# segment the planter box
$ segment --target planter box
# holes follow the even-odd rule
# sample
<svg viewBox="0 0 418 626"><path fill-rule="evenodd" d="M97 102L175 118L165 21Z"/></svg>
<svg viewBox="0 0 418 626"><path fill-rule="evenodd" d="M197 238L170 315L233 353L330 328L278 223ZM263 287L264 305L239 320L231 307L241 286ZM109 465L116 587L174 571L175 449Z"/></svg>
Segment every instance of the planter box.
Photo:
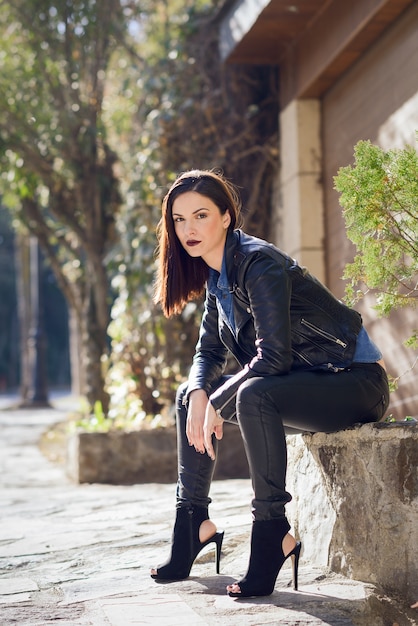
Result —
<svg viewBox="0 0 418 626"><path fill-rule="evenodd" d="M175 426L157 429L136 431L113 431L106 433L94 433L81 431L71 435L67 442L67 473L72 480L79 483L101 483L126 485L151 482L164 483L177 482L177 444ZM220 443L214 479L239 478L249 478L249 472L240 432L236 425L224 424L224 437Z"/></svg>

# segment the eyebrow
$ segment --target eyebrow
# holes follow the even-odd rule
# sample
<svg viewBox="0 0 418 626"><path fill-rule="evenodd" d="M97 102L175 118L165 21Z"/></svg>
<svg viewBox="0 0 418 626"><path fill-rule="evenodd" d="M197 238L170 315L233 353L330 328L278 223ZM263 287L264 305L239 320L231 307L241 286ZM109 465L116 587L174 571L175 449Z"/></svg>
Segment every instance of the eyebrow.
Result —
<svg viewBox="0 0 418 626"><path fill-rule="evenodd" d="M193 211L192 215L193 215L202 211L209 211L210 209L206 207L202 207ZM181 213L177 212L173 212L172 214L174 217L174 215L182 217L183 216Z"/></svg>

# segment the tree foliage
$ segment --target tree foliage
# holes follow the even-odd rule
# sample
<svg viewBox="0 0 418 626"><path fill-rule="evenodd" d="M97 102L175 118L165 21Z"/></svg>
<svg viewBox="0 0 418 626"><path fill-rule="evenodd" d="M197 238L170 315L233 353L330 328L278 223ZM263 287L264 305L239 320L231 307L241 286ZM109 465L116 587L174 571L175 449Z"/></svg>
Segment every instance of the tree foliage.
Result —
<svg viewBox="0 0 418 626"><path fill-rule="evenodd" d="M134 157L126 159L124 181L131 181L126 191L127 201L118 220L122 244L115 258L119 270L115 283L119 294L112 312L112 364L108 380L113 402L112 416L123 410L131 416L166 415L173 403L175 389L187 374L197 337L201 311L200 302L190 303L181 316L168 320L164 319L159 309L152 304L152 284L154 271L155 229L159 220L162 197L178 173L191 168L219 168L241 188L244 206L245 228L261 236L268 236L272 206L273 184L278 158L277 74L274 68L261 67L225 66L221 61L218 48L217 2L178 0L172 2L141 3L147 19L141 21L143 38L137 48L143 64L139 80L126 84L127 89L138 92L137 112L126 152Z"/></svg>
<svg viewBox="0 0 418 626"><path fill-rule="evenodd" d="M180 171L194 167L219 168L242 189L247 230L268 237L278 146L277 77L275 68L224 66L218 52L218 12L222 0L205 0L79 1L18 0L0 3L0 105L3 111L0 120L0 193L22 228L36 235L64 293L72 315L76 317L82 342L80 350L86 392L91 407L99 400L106 412L108 393L112 395L113 413L157 415L172 405L174 389L186 374L197 338L200 303L191 303L182 316L167 321L152 303L156 227L159 220L162 196ZM108 330L111 338L111 364L105 389L103 364L107 361Z"/></svg>
<svg viewBox="0 0 418 626"><path fill-rule="evenodd" d="M355 147L355 165L341 168L335 178L335 187L339 193L348 236L356 247L356 254L353 262L346 266L344 277L349 280L346 292L349 302L354 302L363 296L365 290L372 289L376 294L376 310L383 315L388 315L392 309L408 306L416 307L418 296L418 151L412 146L386 151L368 141L360 141Z"/></svg>
<svg viewBox="0 0 418 626"><path fill-rule="evenodd" d="M101 361L107 352L107 330L110 309L109 286L106 257L115 238L114 222L121 200L114 168L116 157L107 140L107 128L103 121L103 105L105 96L107 72L113 52L119 44L126 18L120 2L115 0L69 2L62 0L52 3L45 0L18 0L0 3L0 29L1 39L0 62L0 157L3 173L0 181L4 202L27 231L36 236L65 296L71 312L77 322L80 344L83 389L92 405L97 400L107 405Z"/></svg>

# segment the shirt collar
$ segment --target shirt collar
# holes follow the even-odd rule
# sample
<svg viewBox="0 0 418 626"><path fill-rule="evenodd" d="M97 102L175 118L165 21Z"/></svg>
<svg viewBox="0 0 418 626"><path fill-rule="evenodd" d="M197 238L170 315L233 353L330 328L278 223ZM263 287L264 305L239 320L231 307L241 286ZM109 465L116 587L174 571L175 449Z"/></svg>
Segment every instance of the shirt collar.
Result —
<svg viewBox="0 0 418 626"><path fill-rule="evenodd" d="M229 291L229 285L227 273L226 262L226 255L224 249L224 252L221 269L220 273L215 270L211 268L209 271L208 288L209 292L212 293L214 292L216 287L220 290L225 291Z"/></svg>

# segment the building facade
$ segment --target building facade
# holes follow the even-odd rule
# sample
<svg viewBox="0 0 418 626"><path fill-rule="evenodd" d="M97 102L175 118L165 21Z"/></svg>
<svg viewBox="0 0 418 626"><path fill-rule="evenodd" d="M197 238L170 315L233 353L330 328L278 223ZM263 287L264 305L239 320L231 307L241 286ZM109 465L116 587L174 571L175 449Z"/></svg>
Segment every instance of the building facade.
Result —
<svg viewBox="0 0 418 626"><path fill-rule="evenodd" d="M416 132L418 128L418 3L410 0L268 0L228 0L220 13L220 47L224 63L231 63L278 66L280 86L280 144L281 166L278 175L280 190L270 239L305 265L339 297L344 295L343 270L354 255L354 249L347 237L338 195L334 188L334 178L340 167L353 163L354 145L361 140L369 140L385 149L401 148L408 144L416 146ZM417 327L416 310L403 310L383 319L377 318L372 297L358 304L370 334L382 350L391 377L400 377L397 391L393 393L389 411L401 420L406 415L418 416L418 365L412 369L416 353L402 344Z"/></svg>

